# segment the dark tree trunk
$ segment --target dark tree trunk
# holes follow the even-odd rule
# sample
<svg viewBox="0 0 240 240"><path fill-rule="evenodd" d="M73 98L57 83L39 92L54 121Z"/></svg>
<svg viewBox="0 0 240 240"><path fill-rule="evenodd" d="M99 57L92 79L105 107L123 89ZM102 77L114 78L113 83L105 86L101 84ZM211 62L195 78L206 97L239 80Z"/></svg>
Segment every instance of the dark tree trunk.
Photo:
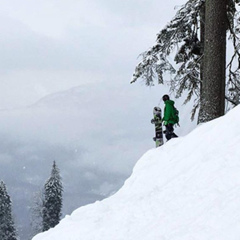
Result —
<svg viewBox="0 0 240 240"><path fill-rule="evenodd" d="M204 53L204 48L205 30L205 4L203 4L201 9L200 12L200 40L201 44L202 52L203 53ZM202 55L200 63L200 99L202 99L203 93L203 70L204 58L204 54L203 54ZM199 124L199 120L203 114L204 113L202 108L201 107L199 113L198 118L198 122Z"/></svg>
<svg viewBox="0 0 240 240"><path fill-rule="evenodd" d="M224 115L225 105L225 84L226 50L226 39L227 17L226 13L227 9L227 0L206 0L205 11L205 26L204 51L203 74L202 91L200 111L201 115L199 115L199 122L204 122L209 121L218 117Z"/></svg>

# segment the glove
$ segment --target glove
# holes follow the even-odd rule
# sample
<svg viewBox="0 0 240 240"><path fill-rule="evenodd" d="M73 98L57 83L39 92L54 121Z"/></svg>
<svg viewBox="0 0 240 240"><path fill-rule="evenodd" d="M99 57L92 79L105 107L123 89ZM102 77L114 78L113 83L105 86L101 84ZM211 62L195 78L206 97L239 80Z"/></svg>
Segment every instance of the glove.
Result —
<svg viewBox="0 0 240 240"><path fill-rule="evenodd" d="M153 120L152 118L151 123L154 124L155 122L154 118Z"/></svg>
<svg viewBox="0 0 240 240"><path fill-rule="evenodd" d="M168 124L167 120L166 122L165 120L163 123L164 126L167 126Z"/></svg>

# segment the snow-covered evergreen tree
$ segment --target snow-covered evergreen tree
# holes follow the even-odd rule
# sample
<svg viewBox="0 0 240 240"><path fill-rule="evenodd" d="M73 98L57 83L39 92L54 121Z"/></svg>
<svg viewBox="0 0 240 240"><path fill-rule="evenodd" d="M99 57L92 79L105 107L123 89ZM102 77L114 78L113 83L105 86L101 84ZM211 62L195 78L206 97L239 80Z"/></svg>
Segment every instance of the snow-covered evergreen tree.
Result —
<svg viewBox="0 0 240 240"><path fill-rule="evenodd" d="M62 203L62 196L63 188L60 173L58 168L54 160L50 178L47 180L44 186L44 197L43 218L43 231L45 231L55 226L59 223L61 215Z"/></svg>
<svg viewBox="0 0 240 240"><path fill-rule="evenodd" d="M202 103L203 91L202 87L205 80L203 77L204 59L205 22L205 8L206 0L188 0L177 12L169 24L158 33L157 37L156 44L140 55L142 59L136 67L131 83L135 82L140 78L145 80L146 85L153 85L156 78L159 84L165 83L164 78L164 73L170 73L170 90L176 92L176 97L180 96L186 90L188 93L185 103L195 96L195 105L193 111L193 116ZM226 31L228 31L228 36L232 43L233 52L232 56L226 65L227 70L226 89L226 93L225 98L233 105L239 104L240 100L240 72L239 68L240 56L240 48L239 27L240 19L239 14L240 0L227 0L223 1L227 6L226 10L227 22ZM220 101L224 103L224 95ZM174 55L174 60L169 56ZM200 122L205 119L200 117ZM203 114L202 109L199 114Z"/></svg>
<svg viewBox="0 0 240 240"><path fill-rule="evenodd" d="M0 183L0 239L3 240L18 240L17 235L12 215L12 203L9 195L8 195L5 183L2 180Z"/></svg>

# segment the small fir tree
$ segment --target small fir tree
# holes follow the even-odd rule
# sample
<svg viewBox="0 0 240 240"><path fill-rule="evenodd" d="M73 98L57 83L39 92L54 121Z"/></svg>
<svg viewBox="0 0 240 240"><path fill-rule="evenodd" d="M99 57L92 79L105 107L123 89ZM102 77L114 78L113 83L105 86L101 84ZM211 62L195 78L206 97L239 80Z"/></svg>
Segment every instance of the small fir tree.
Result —
<svg viewBox="0 0 240 240"><path fill-rule="evenodd" d="M18 240L17 235L12 215L12 203L9 195L8 195L5 183L2 180L0 183L0 239L3 240Z"/></svg>
<svg viewBox="0 0 240 240"><path fill-rule="evenodd" d="M50 178L47 180L44 186L44 194L43 215L43 231L45 231L56 226L59 223L61 215L62 203L62 196L63 188L61 180L61 178L59 170L56 165L55 161L54 160Z"/></svg>

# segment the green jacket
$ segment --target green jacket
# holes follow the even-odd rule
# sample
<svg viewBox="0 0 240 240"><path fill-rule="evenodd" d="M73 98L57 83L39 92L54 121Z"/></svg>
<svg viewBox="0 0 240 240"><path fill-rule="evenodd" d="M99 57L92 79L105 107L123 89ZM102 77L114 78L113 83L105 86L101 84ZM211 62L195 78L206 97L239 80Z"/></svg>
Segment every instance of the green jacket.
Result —
<svg viewBox="0 0 240 240"><path fill-rule="evenodd" d="M164 111L163 121L165 121L165 124L174 124L176 123L173 117L174 115L174 101L170 100L166 100L165 102L165 106Z"/></svg>

